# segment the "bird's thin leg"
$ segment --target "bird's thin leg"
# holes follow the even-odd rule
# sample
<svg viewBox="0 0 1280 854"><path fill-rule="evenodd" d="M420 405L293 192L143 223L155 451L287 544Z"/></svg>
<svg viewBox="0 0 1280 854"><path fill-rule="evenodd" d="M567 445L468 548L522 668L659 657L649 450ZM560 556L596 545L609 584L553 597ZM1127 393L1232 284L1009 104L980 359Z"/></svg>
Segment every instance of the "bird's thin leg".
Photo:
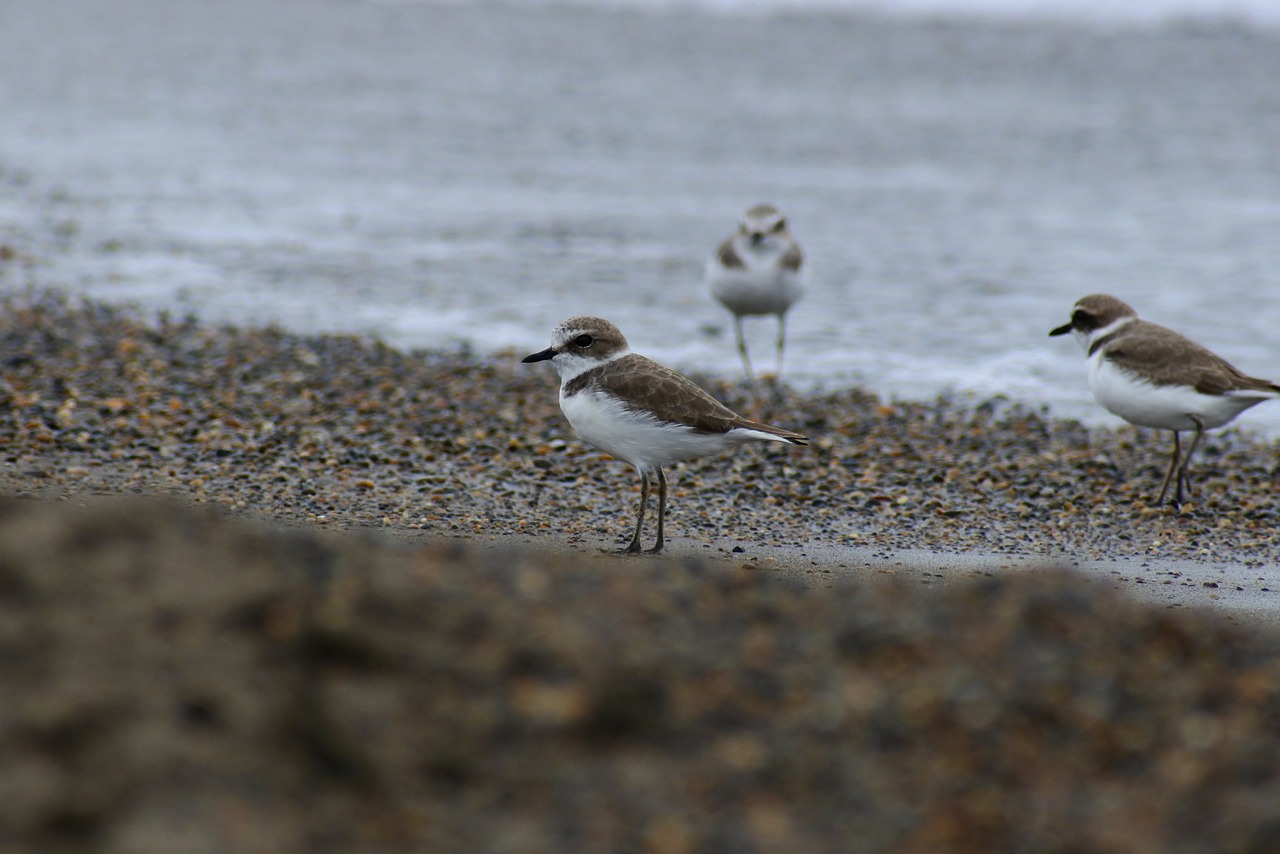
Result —
<svg viewBox="0 0 1280 854"><path fill-rule="evenodd" d="M780 383L783 365L783 356L786 337L785 312L778 315L777 361L776 378Z"/></svg>
<svg viewBox="0 0 1280 854"><path fill-rule="evenodd" d="M641 536L649 489L649 481L646 472L640 471L642 486L638 514L634 536L624 552L633 554L642 552Z"/></svg>
<svg viewBox="0 0 1280 854"><path fill-rule="evenodd" d="M652 549L648 550L650 554L659 554L664 548L664 527L665 507L668 487L665 474L660 467L658 473L658 485L659 489L658 500L658 511L657 540Z"/></svg>
<svg viewBox="0 0 1280 854"><path fill-rule="evenodd" d="M752 382L754 379L752 370L748 355L742 327L742 319L740 315L735 314L734 319L737 344L744 366L748 382Z"/></svg>
<svg viewBox="0 0 1280 854"><path fill-rule="evenodd" d="M1191 487L1188 472L1189 463L1204 434L1204 424L1198 419L1193 418L1196 424L1195 433L1179 468L1176 490L1176 501L1180 508L1184 501L1184 485L1188 498Z"/></svg>
<svg viewBox="0 0 1280 854"><path fill-rule="evenodd" d="M1174 447L1168 470L1164 479L1162 485L1157 501L1157 505L1163 504L1172 478L1177 470L1181 454L1180 443L1180 435L1178 431L1174 431ZM1179 494L1181 490L1180 483L1178 488Z"/></svg>

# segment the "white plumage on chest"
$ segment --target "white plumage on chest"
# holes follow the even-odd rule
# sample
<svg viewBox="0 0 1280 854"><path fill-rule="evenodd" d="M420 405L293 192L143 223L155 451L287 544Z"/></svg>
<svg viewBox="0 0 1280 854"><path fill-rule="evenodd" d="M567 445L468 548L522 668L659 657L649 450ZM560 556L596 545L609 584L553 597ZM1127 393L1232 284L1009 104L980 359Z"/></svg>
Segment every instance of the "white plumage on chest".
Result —
<svg viewBox="0 0 1280 854"><path fill-rule="evenodd" d="M805 282L805 267L793 270L782 266L781 260L789 247L785 245L754 247L743 238L735 241L735 250L745 267L725 267L715 256L708 262L706 275L713 296L733 312L740 315L764 315L784 313L803 293Z"/></svg>

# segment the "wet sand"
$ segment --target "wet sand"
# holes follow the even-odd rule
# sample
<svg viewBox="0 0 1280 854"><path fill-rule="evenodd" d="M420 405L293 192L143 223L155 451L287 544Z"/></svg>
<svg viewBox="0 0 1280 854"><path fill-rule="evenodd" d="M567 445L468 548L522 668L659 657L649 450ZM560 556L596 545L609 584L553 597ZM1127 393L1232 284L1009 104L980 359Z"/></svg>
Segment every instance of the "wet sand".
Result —
<svg viewBox="0 0 1280 854"><path fill-rule="evenodd" d="M395 350L375 341L206 325L36 292L7 300L0 314L0 584L0 678L10 698L0 722L0 825L13 829L13 850L402 850L581 851L842 850L967 850L1069 848L1100 850L1262 850L1280 845L1280 636L1274 629L1277 544L1276 446L1231 433L1212 437L1194 467L1197 504L1180 512L1147 504L1163 468L1165 445L1133 431L1091 430L1007 403L887 403L854 389L809 396L707 381L731 405L811 435L811 449L755 450L680 467L673 482L666 559L602 555L626 541L637 494L632 473L573 439L557 408L554 375L510 359Z"/></svg>

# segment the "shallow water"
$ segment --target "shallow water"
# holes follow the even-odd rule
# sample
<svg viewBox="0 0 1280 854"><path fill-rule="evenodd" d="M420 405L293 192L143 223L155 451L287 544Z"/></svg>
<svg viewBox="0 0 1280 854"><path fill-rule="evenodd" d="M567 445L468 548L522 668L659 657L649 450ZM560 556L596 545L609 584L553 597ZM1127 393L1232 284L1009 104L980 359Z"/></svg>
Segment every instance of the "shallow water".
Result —
<svg viewBox="0 0 1280 854"><path fill-rule="evenodd" d="M1280 31L1231 23L1173 23L1157 26L871 17L847 11L736 15L673 9L237 0L211 5L138 0L9 4L0 15L0 215L9 242L35 251L38 280L92 295L240 323L276 322L298 330L371 332L401 346L542 349L553 324L569 314L598 313L617 321L637 349L675 365L733 376L740 372L726 313L705 294L701 265L746 206L767 199L787 211L813 265L810 291L791 314L787 378L806 387L861 383L886 396L925 398L947 391L1000 394L1096 423L1116 423L1091 403L1080 351L1070 340L1045 337L1083 293L1108 291L1214 348L1252 374L1280 375ZM1236 424L1280 436L1280 404L1250 410ZM772 321L749 325L757 364L771 366ZM32 274L15 263L0 265L3 288L21 288Z"/></svg>

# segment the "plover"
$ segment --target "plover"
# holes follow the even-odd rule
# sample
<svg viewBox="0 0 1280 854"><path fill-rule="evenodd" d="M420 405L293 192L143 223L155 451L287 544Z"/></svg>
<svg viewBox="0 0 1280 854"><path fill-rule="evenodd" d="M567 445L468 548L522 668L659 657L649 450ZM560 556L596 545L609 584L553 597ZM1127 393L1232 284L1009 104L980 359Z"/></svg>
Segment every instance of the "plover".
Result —
<svg viewBox="0 0 1280 854"><path fill-rule="evenodd" d="M776 315L778 320L777 355L777 376L781 375L786 333L786 313L803 293L807 271L802 250L789 231L785 216L771 204L759 204L747 210L740 221L738 232L724 241L706 265L705 277L713 296L733 314L737 344L748 380L754 378L743 334L742 319L747 316Z"/></svg>
<svg viewBox="0 0 1280 854"><path fill-rule="evenodd" d="M721 404L689 379L643 356L631 352L624 336L612 323L598 317L572 317L553 330L551 347L522 359L526 363L550 360L561 378L560 405L569 422L584 440L636 468L642 481L639 510L633 538L624 551L631 554L641 551L641 537L651 481L655 479L658 489L658 538L650 554L663 550L667 480L662 468L675 462L717 453L751 442L766 441L806 446L809 440L800 434L745 419Z"/></svg>
<svg viewBox="0 0 1280 854"><path fill-rule="evenodd" d="M1280 396L1280 385L1244 374L1219 356L1177 332L1139 318L1134 309L1114 296L1095 294L1084 297L1075 304L1070 322L1050 331L1051 337L1072 332L1087 352L1087 377L1092 394L1103 407L1134 425L1170 430L1174 435L1173 454L1156 503L1162 504L1176 475L1175 504L1181 506L1190 487L1186 468L1205 431L1225 425L1249 407ZM1195 431L1184 457L1180 447L1180 431Z"/></svg>

